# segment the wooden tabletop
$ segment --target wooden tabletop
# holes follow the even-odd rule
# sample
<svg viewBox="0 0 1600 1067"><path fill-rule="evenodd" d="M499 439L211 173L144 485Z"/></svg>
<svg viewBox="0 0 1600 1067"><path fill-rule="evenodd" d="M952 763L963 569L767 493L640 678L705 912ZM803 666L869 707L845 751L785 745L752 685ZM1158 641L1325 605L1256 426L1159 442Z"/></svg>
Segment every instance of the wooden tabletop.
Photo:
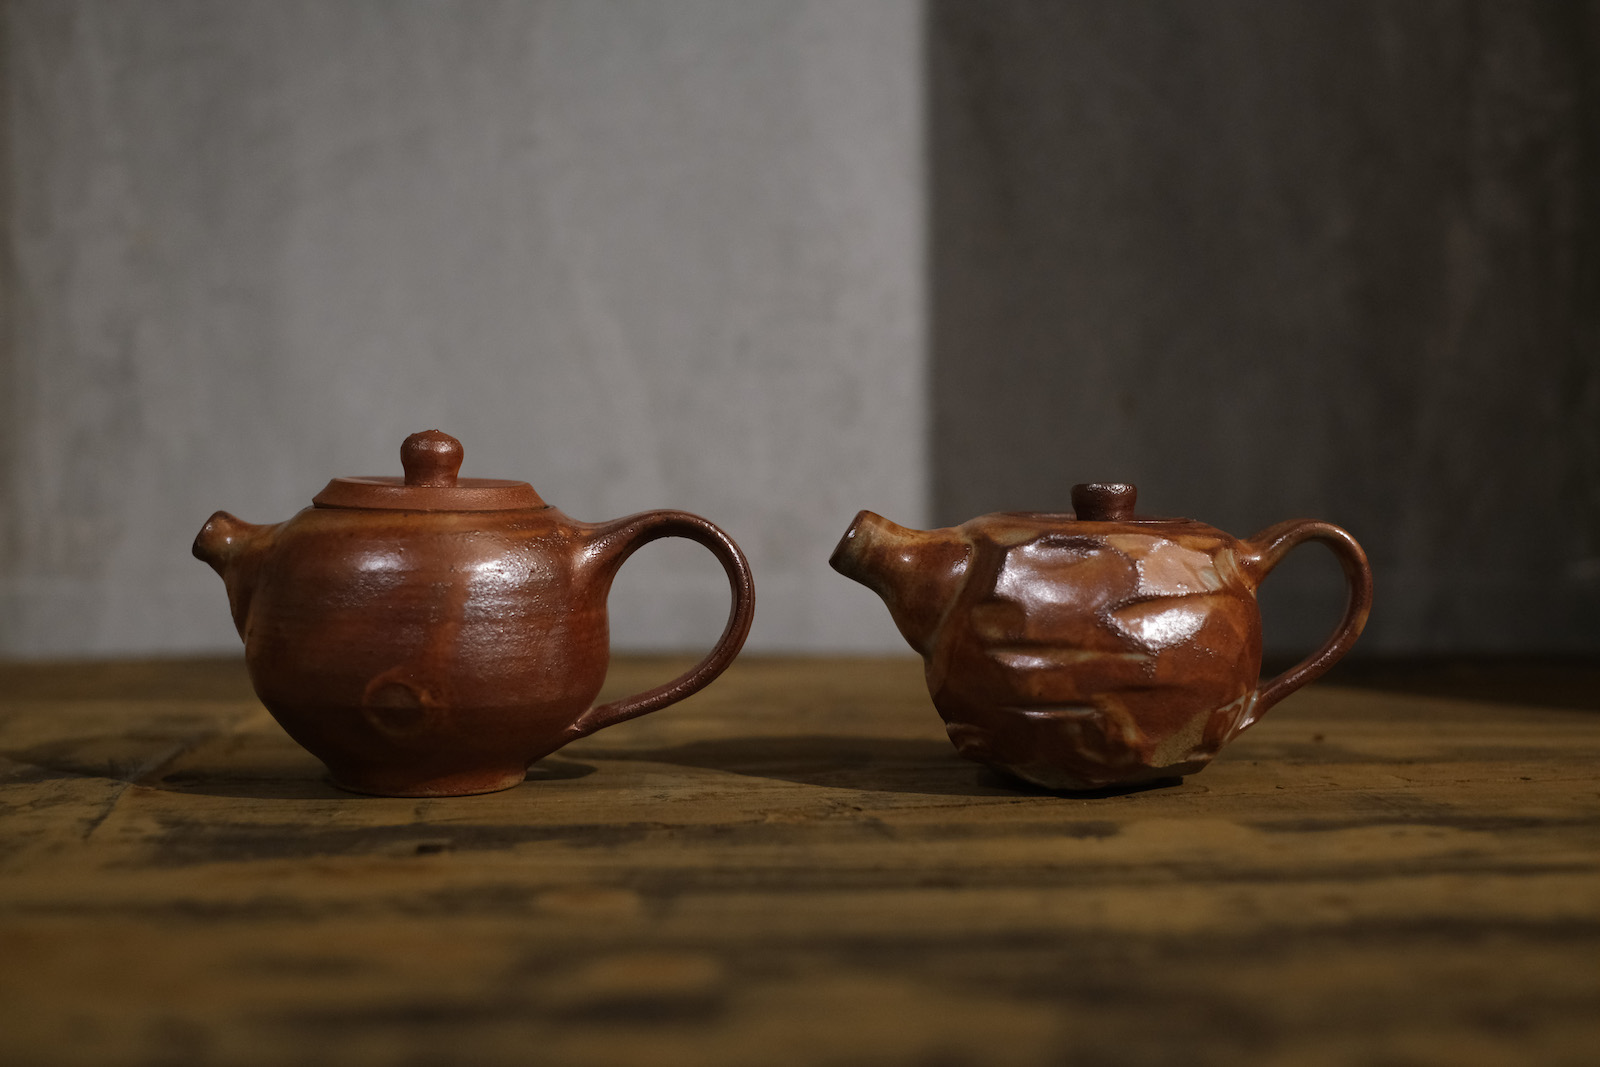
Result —
<svg viewBox="0 0 1600 1067"><path fill-rule="evenodd" d="M1592 1064L1600 1057L1600 713L1322 686L1291 697L1205 771L1174 786L1085 798L1022 789L953 754L912 661L746 659L699 697L576 744L537 765L520 788L488 796L417 801L340 793L255 702L236 662L0 668L0 1063L770 1065L1249 1064ZM673 674L675 661L633 658L614 665L608 691L633 690Z"/></svg>

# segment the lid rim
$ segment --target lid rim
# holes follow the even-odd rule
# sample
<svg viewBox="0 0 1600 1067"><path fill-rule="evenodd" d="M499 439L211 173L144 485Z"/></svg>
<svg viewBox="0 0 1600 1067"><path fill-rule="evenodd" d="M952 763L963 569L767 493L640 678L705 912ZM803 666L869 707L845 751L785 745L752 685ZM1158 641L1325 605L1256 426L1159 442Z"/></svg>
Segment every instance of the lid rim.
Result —
<svg viewBox="0 0 1600 1067"><path fill-rule="evenodd" d="M335 477L311 500L314 506L352 510L403 510L429 512L539 510L549 506L533 489L530 483L495 479L460 479L456 485L444 486L407 485L399 478L374 476L370 477Z"/></svg>
<svg viewBox="0 0 1600 1067"><path fill-rule="evenodd" d="M420 513L441 514L473 512L487 513L520 511L533 512L549 510L552 506L545 502L535 506L524 506L520 505L501 507L426 506L416 505L403 506L398 504L366 504L360 505L333 503L313 498L313 508L323 510L370 511L408 511Z"/></svg>

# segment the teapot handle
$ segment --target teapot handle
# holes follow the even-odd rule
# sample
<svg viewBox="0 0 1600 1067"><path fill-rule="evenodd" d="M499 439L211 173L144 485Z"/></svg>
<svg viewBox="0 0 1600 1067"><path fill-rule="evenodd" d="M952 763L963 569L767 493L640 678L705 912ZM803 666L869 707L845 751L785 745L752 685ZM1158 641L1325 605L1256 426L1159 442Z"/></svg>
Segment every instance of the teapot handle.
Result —
<svg viewBox="0 0 1600 1067"><path fill-rule="evenodd" d="M1260 686L1256 703L1249 718L1239 726L1240 731L1260 718L1268 709L1298 689L1324 674L1351 648L1367 622L1372 602L1372 576L1364 550L1346 530L1327 522L1299 519L1273 525L1243 542L1239 560L1240 567L1254 584L1259 584L1293 548L1308 540L1321 541L1332 550L1343 570L1349 589L1343 616L1336 630L1323 645L1300 663Z"/></svg>
<svg viewBox="0 0 1600 1067"><path fill-rule="evenodd" d="M683 511L661 510L630 516L604 527L599 540L616 544L613 570L644 544L667 537L683 537L703 545L713 553L727 574L733 598L726 626L711 652L687 672L667 683L626 698L587 709L571 727L569 741L662 708L694 694L722 673L740 651L752 625L754 592L751 571L742 551L724 531L701 517Z"/></svg>

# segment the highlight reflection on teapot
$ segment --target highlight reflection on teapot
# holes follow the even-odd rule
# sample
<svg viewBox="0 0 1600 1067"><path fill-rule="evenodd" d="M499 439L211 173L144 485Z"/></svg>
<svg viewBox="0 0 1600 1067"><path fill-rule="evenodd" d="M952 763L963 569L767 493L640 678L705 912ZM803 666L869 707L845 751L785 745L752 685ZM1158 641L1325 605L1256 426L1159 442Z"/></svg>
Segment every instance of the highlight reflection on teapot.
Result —
<svg viewBox="0 0 1600 1067"><path fill-rule="evenodd" d="M879 593L908 643L924 658L929 692L960 754L1046 788L1083 790L1193 774L1277 702L1326 671L1349 650L1367 622L1373 587L1365 553L1345 530L1313 519L1284 521L1242 541L1196 521L1135 516L1136 488L1123 484L1083 484L1071 491L1075 514L1003 513L979 517L957 527L927 531L907 530L869 511L860 512L829 560L834 569ZM1261 628L1255 590L1289 550L1308 540L1319 540L1335 551L1350 588L1344 615L1333 635L1306 660L1260 685Z"/></svg>
<svg viewBox="0 0 1600 1067"><path fill-rule="evenodd" d="M221 511L211 517L194 541L193 553L222 575L256 694L290 735L328 765L334 783L357 792L401 796L443 796L496 791L522 782L530 763L589 733L666 706L697 691L718 676L738 653L751 626L754 588L746 558L727 534L703 518L680 511L651 511L600 524L579 523L548 506L527 482L457 478L463 447L451 436L430 430L407 438L401 449L405 478L334 478L299 515L274 526L251 525ZM594 707L608 664L607 594L619 566L642 544L673 535L707 546L727 573L733 597L727 625L712 652L680 678L636 696Z"/></svg>

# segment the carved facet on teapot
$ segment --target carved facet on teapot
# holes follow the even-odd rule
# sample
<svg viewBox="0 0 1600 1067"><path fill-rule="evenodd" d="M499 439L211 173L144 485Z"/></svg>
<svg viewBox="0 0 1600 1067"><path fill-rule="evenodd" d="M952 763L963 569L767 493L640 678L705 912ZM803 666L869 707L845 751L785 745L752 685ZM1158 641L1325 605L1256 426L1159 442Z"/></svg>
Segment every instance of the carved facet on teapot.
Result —
<svg viewBox="0 0 1600 1067"><path fill-rule="evenodd" d="M832 567L880 594L910 645L924 658L930 694L960 754L1046 788L1085 790L1174 777L1196 772L1275 703L1323 673L1349 650L1367 621L1373 590L1363 550L1345 530L1324 522L1293 519L1241 540L1197 521L1136 516L1134 486L1088 483L1073 488L1074 514L1004 513L982 516L957 527L917 532L861 511L831 556ZM1349 599L1334 635L1308 659L1264 685L1259 680L1262 633L1255 589L1290 549L1307 540L1321 540L1335 552L1349 583Z"/></svg>
<svg viewBox="0 0 1600 1067"><path fill-rule="evenodd" d="M458 478L462 445L447 434L430 431L408 437L401 449L405 477L334 478L301 513L278 525L251 525L219 511L203 526L192 552L222 575L256 692L287 733L327 764L334 783L357 792L402 796L444 796L506 789L522 781L529 764L587 733L666 706L703 688L727 667L743 645L753 616L753 581L744 555L724 532L703 518L680 511L652 511L597 525L573 520L546 504L527 482ZM654 539L685 536L707 547L724 567L734 597L726 627L711 653L681 677L642 694L594 707L608 664L607 594L618 568L635 550Z"/></svg>

